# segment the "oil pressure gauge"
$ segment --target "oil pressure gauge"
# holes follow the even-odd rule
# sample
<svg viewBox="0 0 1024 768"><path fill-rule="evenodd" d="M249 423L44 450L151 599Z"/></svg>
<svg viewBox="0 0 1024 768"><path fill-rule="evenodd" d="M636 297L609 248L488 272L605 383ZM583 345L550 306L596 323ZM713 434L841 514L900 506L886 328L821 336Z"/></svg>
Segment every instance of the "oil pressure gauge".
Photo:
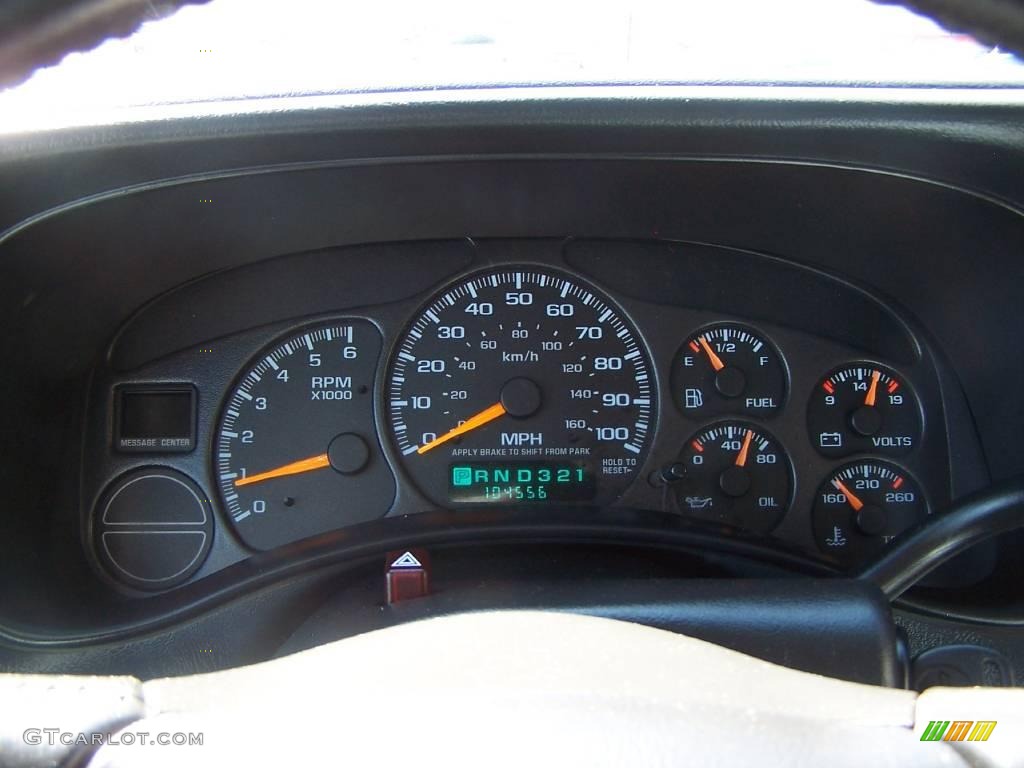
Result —
<svg viewBox="0 0 1024 768"><path fill-rule="evenodd" d="M673 395L684 414L695 419L727 414L767 417L775 413L784 404L786 393L786 372L780 354L766 339L744 326L732 323L720 323L697 332L687 339L676 359L673 369Z"/></svg>
<svg viewBox="0 0 1024 768"><path fill-rule="evenodd" d="M789 505L792 491L791 468L785 453L776 439L755 425L737 421L729 421L713 425L694 435L686 444L679 460L682 476L675 485L680 508L684 515L762 533L772 530L781 520Z"/></svg>
<svg viewBox="0 0 1024 768"><path fill-rule="evenodd" d="M907 454L916 446L921 436L922 426L918 401L905 381L894 370L872 363L850 363L832 371L819 381L814 390L808 409L808 427L814 447L824 456L834 458L860 453L871 453L895 456Z"/></svg>

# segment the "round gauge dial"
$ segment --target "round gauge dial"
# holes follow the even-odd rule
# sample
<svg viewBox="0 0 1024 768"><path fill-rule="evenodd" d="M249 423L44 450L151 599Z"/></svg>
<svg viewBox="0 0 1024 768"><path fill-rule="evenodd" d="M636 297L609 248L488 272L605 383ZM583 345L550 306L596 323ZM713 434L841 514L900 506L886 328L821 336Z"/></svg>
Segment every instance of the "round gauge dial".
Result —
<svg viewBox="0 0 1024 768"><path fill-rule="evenodd" d="M808 426L811 438L817 450L826 457L840 457L862 452L890 455L902 455L912 451L920 438L922 427L918 401L906 383L891 369L871 363L854 363L834 370L820 381L813 392L808 410Z"/></svg>
<svg viewBox="0 0 1024 768"><path fill-rule="evenodd" d="M395 443L407 470L422 491L437 504L607 503L617 498L636 477L646 455L656 403L649 358L634 329L610 300L570 276L529 266L510 266L467 277L428 303L399 340L389 373L386 404Z"/></svg>
<svg viewBox="0 0 1024 768"><path fill-rule="evenodd" d="M754 332L740 325L723 323L699 331L685 341L673 368L673 396L686 415L696 419L728 413L765 417L772 415L783 405L786 395L786 373L781 357L774 347Z"/></svg>
<svg viewBox="0 0 1024 768"><path fill-rule="evenodd" d="M758 532L768 532L778 525L790 504L792 489L792 474L787 456L776 439L755 425L730 421L711 426L694 435L687 443L680 459L683 469L683 477L675 486L680 506L684 514Z"/></svg>
<svg viewBox="0 0 1024 768"><path fill-rule="evenodd" d="M813 522L815 538L821 551L845 564L857 563L887 544L900 533L922 521L929 514L926 501L917 482L896 465L877 460L866 460L846 465L831 475L818 489L813 510Z"/></svg>
<svg viewBox="0 0 1024 768"><path fill-rule="evenodd" d="M379 455L372 410L372 385L382 343L377 329L368 322L356 320L306 329L261 352L242 372L222 408L214 443L214 472L219 488L222 506L240 538L253 549L267 549L329 530L384 516L394 498L394 478Z"/></svg>

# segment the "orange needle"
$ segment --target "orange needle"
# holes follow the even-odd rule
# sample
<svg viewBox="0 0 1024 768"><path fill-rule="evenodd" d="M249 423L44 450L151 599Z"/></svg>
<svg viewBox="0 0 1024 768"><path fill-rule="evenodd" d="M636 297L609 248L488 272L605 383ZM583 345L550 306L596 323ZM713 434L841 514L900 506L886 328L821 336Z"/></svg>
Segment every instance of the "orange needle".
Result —
<svg viewBox="0 0 1024 768"><path fill-rule="evenodd" d="M502 416L507 412L500 402L489 407L468 419L462 424L416 449L418 454L423 454L448 441L482 426Z"/></svg>
<svg viewBox="0 0 1024 768"><path fill-rule="evenodd" d="M738 454L735 464L739 467L745 466L748 456L749 448L752 440L753 434L752 430L747 429L745 437L741 449Z"/></svg>
<svg viewBox="0 0 1024 768"><path fill-rule="evenodd" d="M847 500L854 511L859 511L864 505L862 501L858 498L838 479L833 479L832 483L835 488L845 495Z"/></svg>
<svg viewBox="0 0 1024 768"><path fill-rule="evenodd" d="M865 406L875 406L877 388L881 374L879 370L874 370L872 374L870 387L865 398Z"/></svg>
<svg viewBox="0 0 1024 768"><path fill-rule="evenodd" d="M328 454L324 453L316 456L304 459L284 465L268 471L235 480L234 485L238 487L274 478L302 473L326 467L330 464Z"/></svg>
<svg viewBox="0 0 1024 768"><path fill-rule="evenodd" d="M712 366L716 372L722 370L725 366L724 364L717 354L716 354L703 336L702 336L697 339L708 356Z"/></svg>

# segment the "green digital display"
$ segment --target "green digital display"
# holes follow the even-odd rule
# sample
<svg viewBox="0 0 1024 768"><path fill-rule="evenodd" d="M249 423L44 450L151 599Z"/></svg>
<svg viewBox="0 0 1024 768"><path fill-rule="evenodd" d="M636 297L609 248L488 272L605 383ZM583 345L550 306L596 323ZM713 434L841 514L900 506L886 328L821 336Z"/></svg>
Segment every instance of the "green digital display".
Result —
<svg viewBox="0 0 1024 768"><path fill-rule="evenodd" d="M586 463L533 461L529 462L466 462L451 464L449 470L449 498L452 502L483 504L520 504L588 501L595 495L595 479Z"/></svg>

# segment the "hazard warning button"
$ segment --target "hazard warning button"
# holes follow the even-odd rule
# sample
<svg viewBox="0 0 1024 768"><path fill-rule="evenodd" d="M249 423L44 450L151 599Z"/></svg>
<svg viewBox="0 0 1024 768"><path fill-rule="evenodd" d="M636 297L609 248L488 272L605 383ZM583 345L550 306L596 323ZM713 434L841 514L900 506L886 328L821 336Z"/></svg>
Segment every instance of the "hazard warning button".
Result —
<svg viewBox="0 0 1024 768"><path fill-rule="evenodd" d="M386 556L386 580L388 605L403 601L427 596L429 592L429 556L425 550L419 549L389 551Z"/></svg>

